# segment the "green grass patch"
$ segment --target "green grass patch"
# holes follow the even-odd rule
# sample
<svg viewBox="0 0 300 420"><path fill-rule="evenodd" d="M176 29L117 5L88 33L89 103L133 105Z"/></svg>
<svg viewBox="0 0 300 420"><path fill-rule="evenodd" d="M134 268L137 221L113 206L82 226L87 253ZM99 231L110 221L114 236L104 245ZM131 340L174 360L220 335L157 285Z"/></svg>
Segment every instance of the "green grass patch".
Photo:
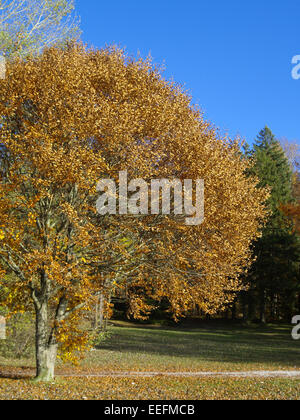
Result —
<svg viewBox="0 0 300 420"><path fill-rule="evenodd" d="M117 322L109 328L110 338L96 346L95 350L89 353L82 365L108 370L125 370L194 371L224 371L247 370L286 370L300 369L300 342L292 339L291 334L291 325L271 325L263 327L256 325L249 326L226 324L215 322L205 324L200 327L182 326L178 328L171 328L133 325L128 323Z"/></svg>

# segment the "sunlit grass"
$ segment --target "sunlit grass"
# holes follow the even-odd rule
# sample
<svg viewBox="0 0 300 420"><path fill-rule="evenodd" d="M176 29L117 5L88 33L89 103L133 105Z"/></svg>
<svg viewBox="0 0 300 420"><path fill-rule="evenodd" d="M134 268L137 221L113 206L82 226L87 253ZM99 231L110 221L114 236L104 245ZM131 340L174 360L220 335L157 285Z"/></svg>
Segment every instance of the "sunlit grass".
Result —
<svg viewBox="0 0 300 420"><path fill-rule="evenodd" d="M111 337L104 342L99 344L94 351L89 353L82 366L108 370L167 371L208 371L257 370L259 369L268 370L300 369L300 342L291 339L291 327L287 325L261 327L256 325L245 327L241 325L221 325L217 323L212 323L200 328L169 328L121 326L114 326L109 329Z"/></svg>
<svg viewBox="0 0 300 420"><path fill-rule="evenodd" d="M10 377L18 377L18 373L30 377L34 372L34 360L8 360L0 358L3 374L0 378L0 399L186 399L300 399L300 379L286 378L240 378L220 376L212 377L127 377L122 378L110 376L111 372L183 372L210 371L214 372L264 370L300 370L300 342L291 339L291 325L270 325L266 327L255 325L250 326L223 324L217 322L195 325L184 324L177 328L169 327L150 326L120 322L114 322L109 328L108 338L103 342L98 343L93 350L89 352L79 366L57 364L57 374L94 374L106 372L108 376L101 378L58 377L55 384L45 384L34 385L27 379L6 379L7 371Z"/></svg>

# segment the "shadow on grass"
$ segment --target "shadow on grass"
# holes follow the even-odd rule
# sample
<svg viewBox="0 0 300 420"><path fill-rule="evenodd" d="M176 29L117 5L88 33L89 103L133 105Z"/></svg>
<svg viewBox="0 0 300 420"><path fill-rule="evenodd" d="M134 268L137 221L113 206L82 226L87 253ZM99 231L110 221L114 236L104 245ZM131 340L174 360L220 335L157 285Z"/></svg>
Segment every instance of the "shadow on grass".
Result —
<svg viewBox="0 0 300 420"><path fill-rule="evenodd" d="M7 367L8 368L0 368L0 379L22 380L25 379L31 379L34 377L34 373L32 369L30 370L27 368L22 368L24 367L18 368L14 368L16 367L11 368Z"/></svg>
<svg viewBox="0 0 300 420"><path fill-rule="evenodd" d="M278 325L262 327L258 326L244 327L240 325L221 325L217 323L195 328L161 328L141 327L137 328L119 327L112 327L110 331L112 335L109 340L97 346L95 348L118 352L153 354L165 356L196 359L198 360L231 363L252 363L282 365L300 369L300 343L291 338L291 327L287 325Z"/></svg>

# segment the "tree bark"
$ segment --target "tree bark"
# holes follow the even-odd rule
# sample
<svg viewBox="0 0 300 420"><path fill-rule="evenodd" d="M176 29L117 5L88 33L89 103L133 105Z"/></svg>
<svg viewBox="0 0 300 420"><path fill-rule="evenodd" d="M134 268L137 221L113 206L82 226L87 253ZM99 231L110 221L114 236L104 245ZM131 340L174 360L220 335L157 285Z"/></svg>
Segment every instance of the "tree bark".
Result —
<svg viewBox="0 0 300 420"><path fill-rule="evenodd" d="M104 295L105 294L101 293L99 299L99 313L98 324L98 328L99 330L103 330L104 324Z"/></svg>
<svg viewBox="0 0 300 420"><path fill-rule="evenodd" d="M48 317L47 304L43 303L38 308L36 305L36 376L35 381L50 381L54 380L54 374L57 351L58 346L56 342L52 338L49 334Z"/></svg>
<svg viewBox="0 0 300 420"><path fill-rule="evenodd" d="M104 295L102 291L98 297L95 307L94 325L94 329L99 331L103 329L104 321Z"/></svg>

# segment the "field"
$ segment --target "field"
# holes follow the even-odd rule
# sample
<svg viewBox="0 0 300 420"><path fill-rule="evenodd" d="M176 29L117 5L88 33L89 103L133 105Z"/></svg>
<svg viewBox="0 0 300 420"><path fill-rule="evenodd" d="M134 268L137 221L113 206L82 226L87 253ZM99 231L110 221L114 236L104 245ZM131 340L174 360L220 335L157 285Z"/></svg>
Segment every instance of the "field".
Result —
<svg viewBox="0 0 300 420"><path fill-rule="evenodd" d="M34 372L34 360L0 360L0 399L7 399L148 399L300 399L300 378L262 377L243 377L213 376L214 373L262 371L300 371L300 359L299 342L291 339L291 325L271 325L264 327L258 325L246 326L239 324L227 324L215 322L192 324L184 324L177 328L131 324L119 321L110 326L106 339L98 343L95 347L77 367L66 365L58 365L56 382L52 384L38 385L32 383L29 378ZM181 375L196 372L211 372L212 376L197 377ZM140 377L144 373L148 373L150 377ZM174 376L163 376L173 372Z"/></svg>

